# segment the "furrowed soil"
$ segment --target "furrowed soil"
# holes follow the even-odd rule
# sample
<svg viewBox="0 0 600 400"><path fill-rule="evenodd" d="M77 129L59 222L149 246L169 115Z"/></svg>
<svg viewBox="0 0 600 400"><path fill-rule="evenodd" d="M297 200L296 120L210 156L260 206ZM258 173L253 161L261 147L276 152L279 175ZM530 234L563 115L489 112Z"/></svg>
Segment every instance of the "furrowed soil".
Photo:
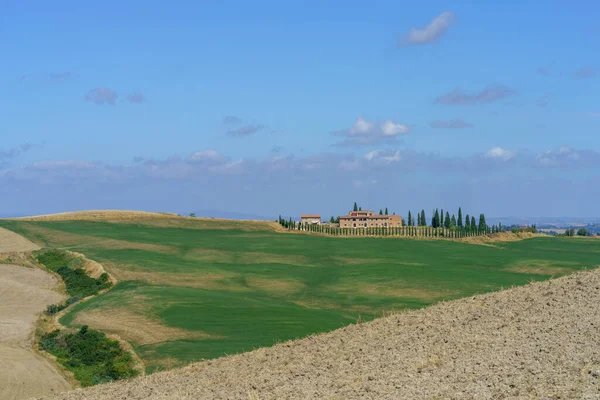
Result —
<svg viewBox="0 0 600 400"><path fill-rule="evenodd" d="M55 400L145 399L444 399L599 399L600 393L600 270L594 270L498 292L442 303L420 310L407 311L366 323L351 325L335 331L242 354L194 364L182 369L162 372L127 382L108 384L47 397Z"/></svg>

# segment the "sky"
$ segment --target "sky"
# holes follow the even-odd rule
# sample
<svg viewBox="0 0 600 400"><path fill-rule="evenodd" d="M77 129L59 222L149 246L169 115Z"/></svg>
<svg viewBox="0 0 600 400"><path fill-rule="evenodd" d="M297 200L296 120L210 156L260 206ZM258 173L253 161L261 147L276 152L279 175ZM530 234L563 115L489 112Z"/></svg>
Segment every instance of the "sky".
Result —
<svg viewBox="0 0 600 400"><path fill-rule="evenodd" d="M365 209L387 208L400 214L438 207L496 216L599 216L600 152L600 2L531 0L499 2L447 1L400 2L396 1L179 1L172 5L159 1L105 2L1 0L0 9L0 109L0 215L20 215L88 209L134 209L179 212L214 210L268 216L320 213L325 216L345 214L356 200Z"/></svg>

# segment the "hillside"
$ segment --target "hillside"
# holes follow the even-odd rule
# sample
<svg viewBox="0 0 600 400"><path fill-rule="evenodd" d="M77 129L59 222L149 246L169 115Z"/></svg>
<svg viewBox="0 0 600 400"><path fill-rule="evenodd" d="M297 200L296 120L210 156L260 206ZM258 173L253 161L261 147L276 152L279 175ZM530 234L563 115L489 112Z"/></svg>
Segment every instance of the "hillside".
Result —
<svg viewBox="0 0 600 400"><path fill-rule="evenodd" d="M386 239L359 237L350 239L280 233L273 230L274 223L187 218L169 215L128 212L93 212L49 216L42 220L0 220L0 225L20 234L41 246L78 252L99 263L118 283L108 292L68 309L59 321L64 325L76 329L83 325L115 335L128 342L143 362L147 373L179 367L205 359L212 359L343 327L359 320L367 321L393 311L419 308L439 302L491 291L567 274L597 265L597 240L539 237L526 240L473 244L455 241Z"/></svg>
<svg viewBox="0 0 600 400"><path fill-rule="evenodd" d="M410 311L369 322L243 354L195 364L182 369L159 373L131 381L98 386L90 389L51 396L47 399L209 399L270 399L293 398L329 399L366 398L449 398L472 399L511 398L560 398L597 399L600 394L600 346L600 269L498 292L438 304L422 310Z"/></svg>

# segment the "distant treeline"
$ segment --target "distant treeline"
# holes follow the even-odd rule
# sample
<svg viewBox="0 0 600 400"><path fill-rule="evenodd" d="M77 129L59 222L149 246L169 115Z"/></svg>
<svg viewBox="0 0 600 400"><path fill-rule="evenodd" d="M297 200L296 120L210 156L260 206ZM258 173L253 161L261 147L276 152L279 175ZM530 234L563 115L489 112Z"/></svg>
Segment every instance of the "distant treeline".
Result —
<svg viewBox="0 0 600 400"><path fill-rule="evenodd" d="M484 213L480 214L477 222L475 217L468 214L463 218L462 208L459 207L457 214L451 214L443 209L436 209L432 211L431 217L429 221L424 209L413 217L413 213L409 210L407 219L403 219L403 227L373 227L341 228L333 224L339 224L339 218L331 217L328 225L302 224L291 219L286 220L279 216L279 224L288 229L321 233L337 236L410 236L433 237L451 237L456 238L491 234L508 230L502 224L488 225ZM380 208L379 215L390 215L386 206L385 210ZM362 211L361 207L354 203L353 211Z"/></svg>

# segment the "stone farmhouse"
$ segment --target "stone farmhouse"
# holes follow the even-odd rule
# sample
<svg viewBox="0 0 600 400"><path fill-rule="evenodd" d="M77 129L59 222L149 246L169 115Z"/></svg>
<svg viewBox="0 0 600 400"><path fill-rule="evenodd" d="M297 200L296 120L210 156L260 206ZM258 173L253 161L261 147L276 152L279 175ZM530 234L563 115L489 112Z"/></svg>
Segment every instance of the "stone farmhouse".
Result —
<svg viewBox="0 0 600 400"><path fill-rule="evenodd" d="M361 228L384 227L403 227L403 222L402 217L398 215L378 215L371 211L352 211L347 215L339 217L339 226L342 228Z"/></svg>
<svg viewBox="0 0 600 400"><path fill-rule="evenodd" d="M301 216L301 224L304 225L321 225L321 218L320 214L304 214L302 215Z"/></svg>

